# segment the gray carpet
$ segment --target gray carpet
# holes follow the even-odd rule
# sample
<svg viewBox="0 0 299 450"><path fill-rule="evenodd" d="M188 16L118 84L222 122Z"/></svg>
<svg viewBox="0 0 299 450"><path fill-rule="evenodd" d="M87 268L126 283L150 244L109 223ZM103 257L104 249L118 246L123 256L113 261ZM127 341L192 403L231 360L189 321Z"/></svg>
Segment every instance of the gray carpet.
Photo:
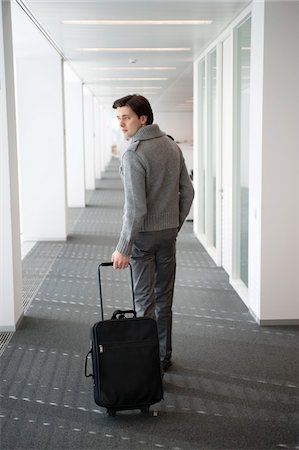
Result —
<svg viewBox="0 0 299 450"><path fill-rule="evenodd" d="M122 212L123 194L117 171L117 160L113 160L94 191L88 193L88 206L74 216L72 233L66 243L38 243L24 260L24 284L28 297L33 296L20 327L12 337L1 358L1 449L51 450L66 449L170 449L174 450L201 449L299 449L298 426L298 356L299 327L258 327L229 283L226 273L215 265L192 233L192 224L185 223L178 240L177 273L174 306L174 365L164 378L165 400L151 407L151 414L146 416L137 411L121 412L113 419L94 403L91 379L84 378L84 359L89 347L90 326L100 318L97 272L98 262L110 259L120 228ZM110 317L113 310L122 306L130 307L130 298L127 272L104 268L105 317Z"/></svg>

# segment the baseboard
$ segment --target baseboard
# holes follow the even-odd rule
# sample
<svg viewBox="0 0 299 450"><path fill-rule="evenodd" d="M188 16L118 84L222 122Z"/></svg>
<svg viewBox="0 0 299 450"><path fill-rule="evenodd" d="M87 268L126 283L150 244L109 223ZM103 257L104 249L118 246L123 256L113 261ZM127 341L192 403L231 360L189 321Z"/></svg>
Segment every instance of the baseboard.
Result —
<svg viewBox="0 0 299 450"><path fill-rule="evenodd" d="M274 320L258 320L258 324L261 326L298 326L299 324L299 319L276 319Z"/></svg>
<svg viewBox="0 0 299 450"><path fill-rule="evenodd" d="M299 319L260 319L249 307L249 312L252 316L259 326L294 326L299 325Z"/></svg>
<svg viewBox="0 0 299 450"><path fill-rule="evenodd" d="M299 325L299 319L260 319L249 307L249 312L259 326L295 326Z"/></svg>
<svg viewBox="0 0 299 450"><path fill-rule="evenodd" d="M15 332L17 328L16 325L12 325L10 326L0 326L0 333L11 333Z"/></svg>
<svg viewBox="0 0 299 450"><path fill-rule="evenodd" d="M0 332L15 332L20 325L24 317L24 313L22 312L18 320L17 319L17 323L13 325L3 326L0 325Z"/></svg>
<svg viewBox="0 0 299 450"><path fill-rule="evenodd" d="M54 237L36 236L27 236L23 237L24 241L28 241L43 242L64 242L67 240L68 234L66 234L66 235Z"/></svg>

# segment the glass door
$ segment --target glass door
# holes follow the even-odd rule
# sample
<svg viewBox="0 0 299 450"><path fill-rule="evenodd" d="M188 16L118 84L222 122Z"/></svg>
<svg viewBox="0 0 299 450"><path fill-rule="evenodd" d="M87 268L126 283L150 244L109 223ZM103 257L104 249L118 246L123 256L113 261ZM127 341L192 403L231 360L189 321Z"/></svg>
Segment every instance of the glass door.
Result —
<svg viewBox="0 0 299 450"><path fill-rule="evenodd" d="M236 201L235 205L236 209L235 221L236 237L236 266L237 270L236 277L243 281L243 283L248 287L248 224L249 202L249 111L250 89L250 67L251 33L251 19L249 18L238 27L236 37L236 55L237 59L236 70L236 90L237 88L236 97L236 124L237 124L236 137Z"/></svg>
<svg viewBox="0 0 299 450"><path fill-rule="evenodd" d="M199 219L200 233L205 235L206 231L206 175L207 171L206 162L206 141L205 137L206 127L206 62L204 58L199 64L199 130L200 160L199 158L200 170L199 184L200 194L200 205L199 203L200 213Z"/></svg>
<svg viewBox="0 0 299 450"><path fill-rule="evenodd" d="M209 203L208 204L208 236L209 245L216 248L216 219L217 221L216 212L216 172L217 168L216 163L217 141L217 103L216 105L217 97L217 53L215 48L212 52L208 54L208 112L207 135L208 166L209 166L207 183Z"/></svg>

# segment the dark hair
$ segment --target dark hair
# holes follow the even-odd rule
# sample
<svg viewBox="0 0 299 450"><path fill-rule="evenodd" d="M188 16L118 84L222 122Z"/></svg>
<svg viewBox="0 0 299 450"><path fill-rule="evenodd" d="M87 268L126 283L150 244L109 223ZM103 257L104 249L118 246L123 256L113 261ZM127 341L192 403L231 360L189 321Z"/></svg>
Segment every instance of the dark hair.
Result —
<svg viewBox="0 0 299 450"><path fill-rule="evenodd" d="M147 120L146 125L149 125L153 123L153 112L150 104L148 100L144 97L140 95L136 94L132 94L121 98L114 101L113 108L116 109L119 107L128 106L136 113L138 117L143 116L141 115L147 116Z"/></svg>

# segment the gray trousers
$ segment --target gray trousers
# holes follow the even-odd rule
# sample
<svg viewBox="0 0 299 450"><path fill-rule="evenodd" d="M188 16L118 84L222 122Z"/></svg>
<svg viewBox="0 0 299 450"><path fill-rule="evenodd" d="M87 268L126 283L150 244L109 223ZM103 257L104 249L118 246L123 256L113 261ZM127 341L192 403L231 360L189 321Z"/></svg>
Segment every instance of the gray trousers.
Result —
<svg viewBox="0 0 299 450"><path fill-rule="evenodd" d="M148 317L155 318L157 322L160 346L160 358L161 362L170 360L172 352L172 312L173 294L176 266L176 245L177 229L167 229L167 230L148 232L140 232L137 237L133 246L131 262L132 266L136 312L139 317Z"/></svg>

